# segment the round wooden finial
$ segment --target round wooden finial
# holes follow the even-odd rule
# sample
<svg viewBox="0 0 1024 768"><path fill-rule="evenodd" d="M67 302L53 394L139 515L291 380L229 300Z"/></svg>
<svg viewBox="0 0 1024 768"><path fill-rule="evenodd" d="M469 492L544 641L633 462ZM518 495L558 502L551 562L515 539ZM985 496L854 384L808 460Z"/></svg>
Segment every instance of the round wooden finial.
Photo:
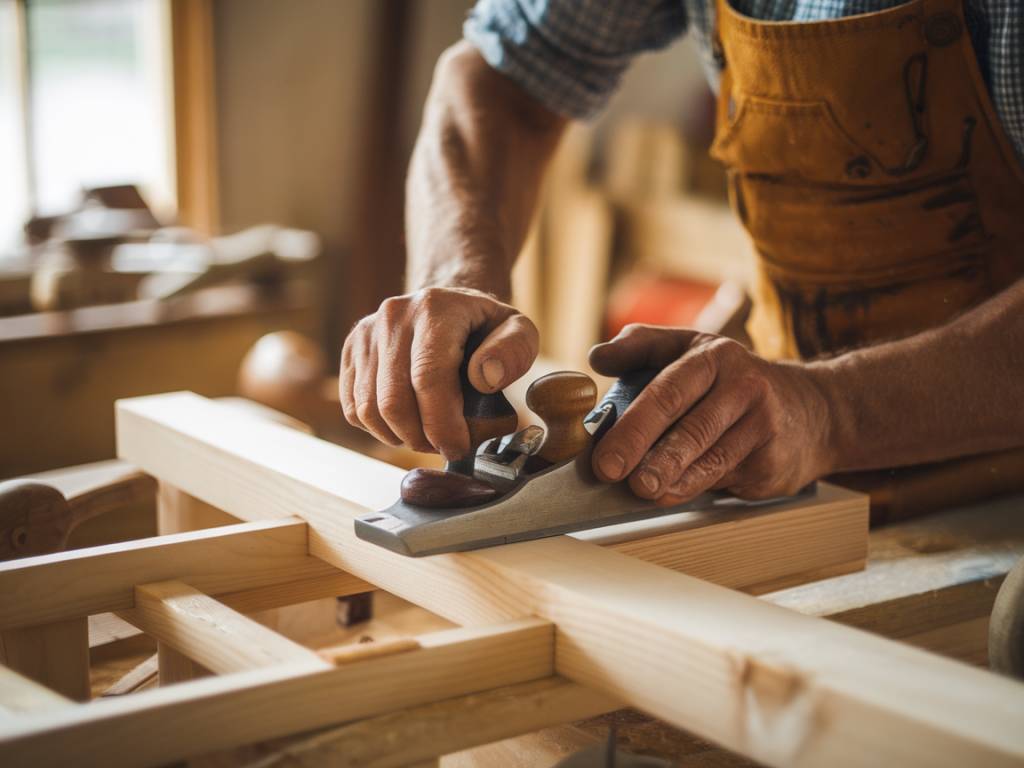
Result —
<svg viewBox="0 0 1024 768"><path fill-rule="evenodd" d="M0 483L0 561L55 552L64 549L71 526L71 512L68 502L60 491L48 485L28 480L16 480Z"/></svg>
<svg viewBox="0 0 1024 768"><path fill-rule="evenodd" d="M583 425L584 418L594 408L597 398L597 389L593 380L584 373L570 371L550 373L534 381L527 391L526 400L528 407L542 419L546 427L546 436L538 455L549 462L555 463L575 456L586 446L590 438Z"/></svg>
<svg viewBox="0 0 1024 768"><path fill-rule="evenodd" d="M281 331L265 335L254 344L241 363L238 378L238 391L242 396L307 422L313 421L321 394L323 383L327 376L327 364L324 354L315 342L299 333L288 331Z"/></svg>

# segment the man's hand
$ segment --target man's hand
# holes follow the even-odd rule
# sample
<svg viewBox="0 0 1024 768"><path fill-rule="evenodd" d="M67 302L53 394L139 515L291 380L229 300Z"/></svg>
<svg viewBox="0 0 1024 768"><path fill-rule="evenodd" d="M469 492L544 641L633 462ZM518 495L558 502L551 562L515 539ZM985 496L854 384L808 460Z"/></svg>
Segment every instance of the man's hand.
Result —
<svg viewBox="0 0 1024 768"><path fill-rule="evenodd" d="M598 444L593 457L595 473L607 482L629 477L630 488L639 496L672 506L709 489L728 489L742 498L763 499L792 493L829 471L829 409L825 395L800 365L764 361L730 339L686 330L635 325L626 327L614 340L592 348L589 362L597 372L614 377L639 368L663 369Z"/></svg>
<svg viewBox="0 0 1024 768"><path fill-rule="evenodd" d="M430 288L385 300L377 312L362 319L346 339L342 354L339 386L341 404L347 421L366 430L383 442L395 445L404 443L416 451L440 451L447 459L459 459L470 449L468 428L462 414L462 398L459 374L468 335L481 328L489 333L469 361L468 376L471 384L483 394L499 391L526 373L538 353L538 331L532 322L514 308L480 291L462 288Z"/></svg>

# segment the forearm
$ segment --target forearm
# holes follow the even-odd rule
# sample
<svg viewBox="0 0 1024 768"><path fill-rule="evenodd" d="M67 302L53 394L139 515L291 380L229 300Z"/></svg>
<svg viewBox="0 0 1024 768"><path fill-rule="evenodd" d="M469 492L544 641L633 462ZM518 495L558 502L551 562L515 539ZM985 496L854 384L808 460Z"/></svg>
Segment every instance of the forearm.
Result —
<svg viewBox="0 0 1024 768"><path fill-rule="evenodd" d="M1020 389L1024 376L1024 280L945 326L902 340L859 350L806 367L832 406L830 443L834 471L848 471L922 463L976 453L1024 446L1024 400Z"/></svg>
<svg viewBox="0 0 1024 768"><path fill-rule="evenodd" d="M509 273L526 236L545 167L564 128L565 121L542 107L511 81L489 67L476 50L464 42L447 51L439 63L424 113L423 125L413 154L407 185L406 221L408 258L407 287L410 291L429 286L457 286L483 290L507 301L510 291Z"/></svg>

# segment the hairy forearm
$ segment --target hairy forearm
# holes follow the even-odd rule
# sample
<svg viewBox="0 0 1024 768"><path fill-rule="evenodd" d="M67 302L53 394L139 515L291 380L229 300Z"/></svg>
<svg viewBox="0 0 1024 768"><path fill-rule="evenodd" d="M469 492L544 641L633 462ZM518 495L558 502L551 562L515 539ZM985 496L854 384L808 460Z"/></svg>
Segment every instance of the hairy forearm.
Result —
<svg viewBox="0 0 1024 768"><path fill-rule="evenodd" d="M446 52L439 63L424 114L423 124L413 155L407 184L406 221L408 256L407 289L414 290L430 286L455 286L479 289L507 301L510 291L509 273L527 233L545 167L564 128L565 121L542 107L512 82L490 68L475 49L463 42Z"/></svg>
<svg viewBox="0 0 1024 768"><path fill-rule="evenodd" d="M909 338L859 350L806 367L831 403L832 420L830 441L834 471L849 471L929 462L976 453L1024 446L1024 280L946 325Z"/></svg>

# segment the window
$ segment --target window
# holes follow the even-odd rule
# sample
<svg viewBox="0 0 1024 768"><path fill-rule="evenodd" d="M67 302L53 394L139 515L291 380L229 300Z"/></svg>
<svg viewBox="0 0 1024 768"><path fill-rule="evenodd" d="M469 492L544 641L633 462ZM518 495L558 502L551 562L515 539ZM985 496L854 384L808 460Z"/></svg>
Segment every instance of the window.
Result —
<svg viewBox="0 0 1024 768"><path fill-rule="evenodd" d="M79 202L81 188L123 183L137 183L155 210L169 213L174 203L173 132L168 0L0 0L0 142L0 199L12 204L0 206L0 248L13 243L28 212L44 215L66 212Z"/></svg>

